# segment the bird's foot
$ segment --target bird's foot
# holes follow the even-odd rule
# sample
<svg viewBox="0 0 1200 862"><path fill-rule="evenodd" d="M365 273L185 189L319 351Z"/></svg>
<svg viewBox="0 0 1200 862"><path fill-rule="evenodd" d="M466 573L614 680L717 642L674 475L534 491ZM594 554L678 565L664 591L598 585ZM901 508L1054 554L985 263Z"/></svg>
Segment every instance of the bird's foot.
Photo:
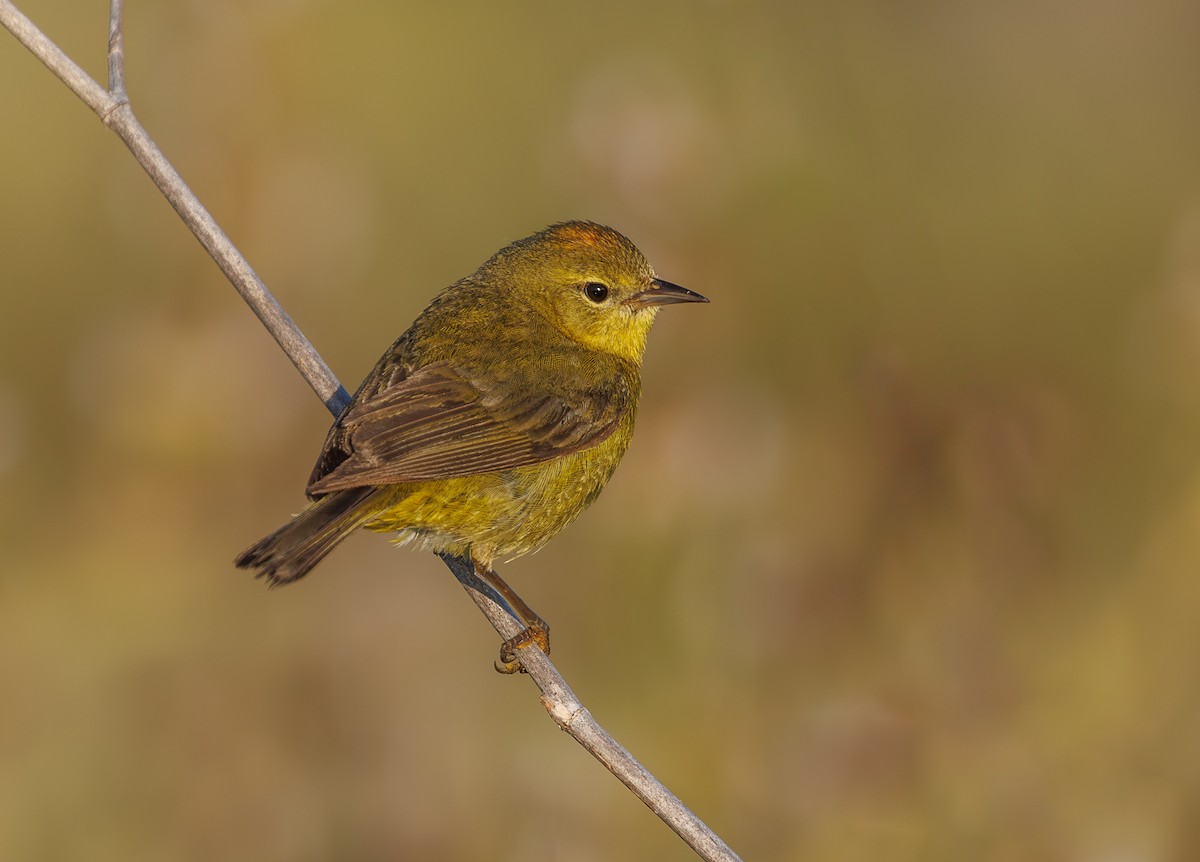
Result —
<svg viewBox="0 0 1200 862"><path fill-rule="evenodd" d="M527 672L518 656L518 649L530 646L535 646L548 656L550 652L549 626L542 620L538 618L527 623L526 627L516 635L504 641L500 646L499 657L494 666L497 672L508 674Z"/></svg>

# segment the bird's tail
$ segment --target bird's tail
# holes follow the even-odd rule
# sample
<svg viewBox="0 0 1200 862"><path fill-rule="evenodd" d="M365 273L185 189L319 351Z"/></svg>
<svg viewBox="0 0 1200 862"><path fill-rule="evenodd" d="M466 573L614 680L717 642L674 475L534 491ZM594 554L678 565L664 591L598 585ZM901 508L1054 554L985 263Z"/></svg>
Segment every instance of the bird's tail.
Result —
<svg viewBox="0 0 1200 862"><path fill-rule="evenodd" d="M364 487L330 493L312 504L292 520L250 547L236 558L235 565L240 568L257 569L255 577L265 577L272 587L289 583L304 576L353 531L369 520L379 506L377 500L378 488Z"/></svg>

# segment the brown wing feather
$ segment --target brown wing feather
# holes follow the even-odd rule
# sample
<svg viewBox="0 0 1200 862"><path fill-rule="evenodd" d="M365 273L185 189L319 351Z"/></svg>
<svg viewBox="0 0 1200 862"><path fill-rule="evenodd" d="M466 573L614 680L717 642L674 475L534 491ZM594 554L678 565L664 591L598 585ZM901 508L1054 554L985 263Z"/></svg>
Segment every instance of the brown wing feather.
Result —
<svg viewBox="0 0 1200 862"><path fill-rule="evenodd" d="M626 375L606 375L572 391L538 392L532 386L500 381L478 373L471 375L442 364L424 367L356 401L332 428L307 490L312 497L348 488L492 473L538 463L595 445L610 435L634 400Z"/></svg>

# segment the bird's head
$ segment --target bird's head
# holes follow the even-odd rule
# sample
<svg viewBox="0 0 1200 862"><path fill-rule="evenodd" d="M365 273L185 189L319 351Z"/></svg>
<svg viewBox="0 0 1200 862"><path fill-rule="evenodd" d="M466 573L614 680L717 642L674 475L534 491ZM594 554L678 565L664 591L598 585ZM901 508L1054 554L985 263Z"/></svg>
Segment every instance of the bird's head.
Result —
<svg viewBox="0 0 1200 862"><path fill-rule="evenodd" d="M618 355L636 363L640 361L652 323L660 306L684 302L709 302L704 296L658 278L641 252L625 237L613 229L589 222L574 221L554 225L511 245L495 255L484 267L492 280L500 282L576 342L592 349Z"/></svg>

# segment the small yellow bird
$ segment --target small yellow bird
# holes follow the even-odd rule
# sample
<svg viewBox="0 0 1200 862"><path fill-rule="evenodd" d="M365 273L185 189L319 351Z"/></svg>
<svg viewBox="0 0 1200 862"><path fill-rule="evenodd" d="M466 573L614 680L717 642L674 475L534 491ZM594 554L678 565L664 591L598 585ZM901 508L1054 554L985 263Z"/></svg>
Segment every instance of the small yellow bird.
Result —
<svg viewBox="0 0 1200 862"><path fill-rule="evenodd" d="M242 553L235 562L278 586L301 578L356 528L395 533L400 544L412 541L443 556L462 558L515 609L526 629L503 644L497 669L509 673L521 669L515 649L534 643L549 652L549 628L492 569L493 563L536 551L573 520L598 496L622 457L631 438L640 391L640 365L649 331L660 305L708 301L705 297L659 278L637 248L617 230L585 221L556 224L499 251L473 274L441 292L378 361L329 432L305 491L313 502L295 518Z"/></svg>

